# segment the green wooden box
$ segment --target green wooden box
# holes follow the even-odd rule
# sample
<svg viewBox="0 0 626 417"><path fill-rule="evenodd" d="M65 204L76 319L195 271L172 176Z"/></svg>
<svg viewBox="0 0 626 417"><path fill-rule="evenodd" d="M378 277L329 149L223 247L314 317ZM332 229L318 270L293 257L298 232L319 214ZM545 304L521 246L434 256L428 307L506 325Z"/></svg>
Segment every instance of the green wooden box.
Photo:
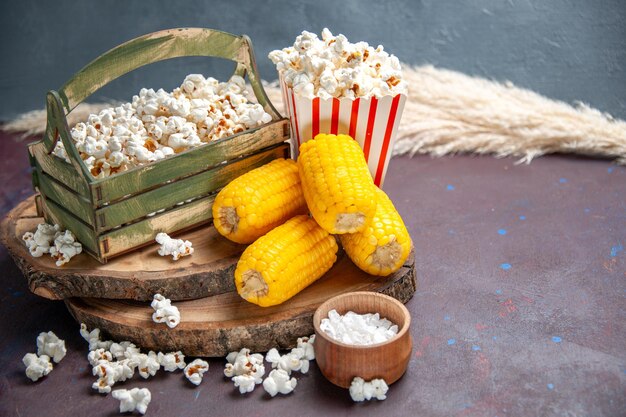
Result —
<svg viewBox="0 0 626 417"><path fill-rule="evenodd" d="M58 91L50 91L47 95L47 127L43 139L28 146L32 166L33 185L39 193L37 208L48 222L58 224L72 231L83 245L83 249L103 263L113 257L153 242L158 232L174 233L211 222L211 206L216 192L237 176L277 158L289 156L289 125L287 119L281 117L269 100L261 84L249 38L214 30L197 28L183 28L160 31L137 38L108 51L83 68ZM66 117L76 106L100 88L120 76L144 65L167 59L185 56L209 56L227 59L236 62L234 73L247 78L258 101L274 119L268 124L182 152L174 156L101 179L94 178L85 165L71 139ZM63 143L71 163L51 154L59 138Z"/></svg>

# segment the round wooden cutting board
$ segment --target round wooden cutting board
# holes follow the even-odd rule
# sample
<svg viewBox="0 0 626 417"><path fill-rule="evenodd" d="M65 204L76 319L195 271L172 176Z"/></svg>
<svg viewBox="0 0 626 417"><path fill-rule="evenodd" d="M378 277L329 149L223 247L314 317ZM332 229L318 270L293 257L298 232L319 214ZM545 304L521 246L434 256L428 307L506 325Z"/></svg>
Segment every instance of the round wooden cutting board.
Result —
<svg viewBox="0 0 626 417"><path fill-rule="evenodd" d="M339 252L337 262L322 278L283 304L265 308L246 302L234 291L233 276L234 267L244 246L231 243L217 234L211 226L180 234L180 238L193 241L195 253L177 262L158 256L156 244L119 257L103 265L86 254L81 254L62 267L57 267L49 256L33 259L20 238L25 232L34 230L43 219L37 215L32 196L12 210L2 223L0 232L3 242L28 280L30 290L39 295L53 299L64 299L69 310L79 323L85 323L89 329L100 328L106 336L116 341L130 340L142 348L163 352L181 350L187 355L217 357L245 347L262 353L273 347L288 348L295 346L297 337L313 334L312 315L319 304L336 295L353 291L376 291L390 295L405 303L412 297L416 290L413 253L402 268L388 277L377 277L369 275L357 268L343 252ZM150 302L155 293L161 293L174 300L181 313L181 323L173 329L153 322Z"/></svg>
<svg viewBox="0 0 626 417"><path fill-rule="evenodd" d="M213 227L206 226L175 236L191 241L195 251L193 255L172 262L171 257L162 257L157 254L158 244L151 245L117 257L103 265L86 253L81 253L64 266L58 267L49 255L36 258L30 255L22 239L23 233L36 230L37 225L45 221L37 215L34 196L17 205L5 218L0 227L0 238L28 281L29 288L33 293L49 299L63 299L71 297L88 297L150 301L155 293L160 293L173 300L201 298L234 290L233 272L240 255L246 246L233 243L219 235Z"/></svg>
<svg viewBox="0 0 626 417"><path fill-rule="evenodd" d="M243 300L235 291L199 299L173 303L180 309L181 323L172 330L164 324L154 323L151 318L153 311L148 302L87 298L73 298L66 300L66 304L77 321L86 324L89 329L97 327L105 331L112 340L129 340L145 349L168 351L182 350L186 355L218 357L224 356L230 352L246 347L256 352L264 352L273 347L282 348L295 347L297 337L313 334L312 316L317 307L332 296L353 291L376 291L390 295L405 303L412 297L416 289L413 255L400 270L388 277L374 277L359 270L344 254L325 276L285 303L272 307L260 307Z"/></svg>

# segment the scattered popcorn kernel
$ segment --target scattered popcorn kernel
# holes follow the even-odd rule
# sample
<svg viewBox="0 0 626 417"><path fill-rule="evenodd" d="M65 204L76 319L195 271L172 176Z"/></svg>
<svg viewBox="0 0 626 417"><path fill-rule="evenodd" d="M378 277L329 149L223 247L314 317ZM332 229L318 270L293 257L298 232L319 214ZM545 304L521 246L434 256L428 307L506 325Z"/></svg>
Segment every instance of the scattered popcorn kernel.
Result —
<svg viewBox="0 0 626 417"><path fill-rule="evenodd" d="M56 265L61 266L69 262L71 258L81 253L82 251L82 246L80 242L77 242L71 231L67 230L64 233L57 236L54 241L54 246L50 247L50 255L56 259Z"/></svg>
<svg viewBox="0 0 626 417"><path fill-rule="evenodd" d="M129 360L136 365L140 375L145 379L155 375L160 368L160 364L156 353L151 350L148 354L144 354L140 353L134 356Z"/></svg>
<svg viewBox="0 0 626 417"><path fill-rule="evenodd" d="M96 350L101 348L105 350L109 350L113 343L112 341L100 341L100 329L96 328L91 331L92 332L88 331L86 325L82 322L80 328L80 333L83 338L89 343L89 350L91 351Z"/></svg>
<svg viewBox="0 0 626 417"><path fill-rule="evenodd" d="M171 372L175 371L179 369L184 369L186 365L184 360L186 356L180 351L169 353L164 354L160 352L158 354L158 361L164 369L166 371Z"/></svg>
<svg viewBox="0 0 626 417"><path fill-rule="evenodd" d="M303 349L304 353L303 358L310 361L315 359L314 347L313 346L315 339L315 335L311 335L310 337L303 337L297 339L297 348Z"/></svg>
<svg viewBox="0 0 626 417"><path fill-rule="evenodd" d="M199 385L202 381L203 374L208 371L209 365L205 360L197 359L187 365L184 369L184 373L188 380L195 385Z"/></svg>
<svg viewBox="0 0 626 417"><path fill-rule="evenodd" d="M112 353L104 349L100 348L89 352L88 356L88 360L91 366L94 367L98 365L102 362L111 362L113 359Z"/></svg>
<svg viewBox="0 0 626 417"><path fill-rule="evenodd" d="M176 261L182 257L190 255L194 252L191 242L187 240L183 241L182 239L174 239L170 237L165 233L158 233L155 239L161 246L158 250L158 254L161 256L166 256L171 255L173 260Z"/></svg>
<svg viewBox="0 0 626 417"><path fill-rule="evenodd" d="M43 355L39 356L33 353L28 353L23 357L22 361L26 368L26 376L34 382L47 375L52 371L53 367L52 363L50 361L50 357Z"/></svg>
<svg viewBox="0 0 626 417"><path fill-rule="evenodd" d="M136 347L133 343L126 341L118 343L113 342L109 348L110 353L117 359L131 359L136 355L140 353L140 349Z"/></svg>
<svg viewBox="0 0 626 417"><path fill-rule="evenodd" d="M119 389L112 392L112 397L120 401L120 405L119 409L120 413L131 412L137 411L142 415L146 413L149 404L151 400L151 392L146 388L134 388L129 390L125 389Z"/></svg>
<svg viewBox="0 0 626 417"><path fill-rule="evenodd" d="M297 380L294 378L290 378L289 374L285 371L281 369L275 369L270 372L268 377L263 381L263 386L266 392L273 397L279 393L284 394L288 394L293 391L297 384Z"/></svg>
<svg viewBox="0 0 626 417"><path fill-rule="evenodd" d="M180 312L176 306L171 305L171 300L166 298L160 294L155 294L151 306L155 311L152 316L153 321L157 323L166 323L168 327L173 328L177 326L180 322Z"/></svg>
<svg viewBox="0 0 626 417"><path fill-rule="evenodd" d="M244 348L237 352L231 352L226 358L228 363L225 366L224 375L230 378L234 382L234 386L239 388L240 393L243 394L254 391L255 386L262 383L265 372L265 367L263 363L263 356L260 354L250 354L249 349Z"/></svg>
<svg viewBox="0 0 626 417"><path fill-rule="evenodd" d="M25 233L22 238L29 251L33 257L40 257L46 253L50 254L56 261L56 266L61 266L67 263L73 257L82 252L82 245L78 242L70 231L60 232L60 225L53 225L42 223L37 226L37 230L34 233L30 232Z"/></svg>
<svg viewBox="0 0 626 417"><path fill-rule="evenodd" d="M37 229L34 233L30 232L25 233L22 238L29 250L30 254L34 257L40 257L46 253L50 253L50 248L53 244L55 239L60 233L60 229L59 225L51 225L44 223L37 225Z"/></svg>
<svg viewBox="0 0 626 417"><path fill-rule="evenodd" d="M265 359L272 364L272 368L283 370L289 375L290 375L292 371L301 371L304 365L305 370L301 373L307 373L309 366L309 361L305 359L302 359L304 355L304 350L296 348L289 353L281 356L277 349L273 348L268 351Z"/></svg>
<svg viewBox="0 0 626 417"><path fill-rule="evenodd" d="M94 375L99 377L97 381L92 384L92 389L96 390L102 394L107 394L111 392L111 387L116 383L115 376L115 372L113 368L110 364L105 362L102 362L92 369Z"/></svg>
<svg viewBox="0 0 626 417"><path fill-rule="evenodd" d="M42 332L37 338L37 347L38 349L37 354L41 356L42 355L46 355L51 358L52 358L55 363L59 363L66 355L66 349L64 340L59 339L52 331L46 333Z"/></svg>
<svg viewBox="0 0 626 417"><path fill-rule="evenodd" d="M388 389L386 382L382 379L374 379L366 383L361 377L355 377L353 380L349 389L350 395L353 401L358 402L367 400L368 401L374 398L378 400L385 400Z"/></svg>

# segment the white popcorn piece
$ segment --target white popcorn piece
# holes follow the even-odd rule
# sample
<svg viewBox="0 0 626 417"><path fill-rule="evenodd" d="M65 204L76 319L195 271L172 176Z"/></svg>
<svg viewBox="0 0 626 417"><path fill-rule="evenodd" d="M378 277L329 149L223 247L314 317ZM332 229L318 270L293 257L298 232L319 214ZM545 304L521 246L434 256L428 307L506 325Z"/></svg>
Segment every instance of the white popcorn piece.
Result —
<svg viewBox="0 0 626 417"><path fill-rule="evenodd" d="M65 356L67 352L65 345L65 341L58 338L54 332L50 331L46 333L42 331L39 335L36 342L38 351L37 352L38 355L45 355L53 359L54 363L59 363Z"/></svg>
<svg viewBox="0 0 626 417"><path fill-rule="evenodd" d="M137 411L142 415L146 413L149 404L151 400L151 392L146 388L134 388L129 390L125 389L119 389L112 392L112 397L120 401L120 405L119 409L120 413L131 412Z"/></svg>
<svg viewBox="0 0 626 417"><path fill-rule="evenodd" d="M381 319L378 313L361 315L350 311L343 315L341 315L334 309L328 312L328 317L323 319L320 324L320 329L326 333L330 337L343 343L351 345L370 345L384 342L394 337L398 332L398 326L384 318Z"/></svg>
<svg viewBox="0 0 626 417"><path fill-rule="evenodd" d="M107 394L111 392L112 387L115 383L115 374L111 366L105 363L102 363L93 369L95 375L96 369L100 370L100 372L98 380L92 384L92 389L97 390L101 394Z"/></svg>
<svg viewBox="0 0 626 417"><path fill-rule="evenodd" d="M320 40L314 33L304 31L296 39L292 47L270 52L269 57L287 84L300 96L307 98L318 97L324 99L345 97L350 98L406 94L408 89L407 83L403 79L398 58L385 52L381 45L374 49L365 42L350 43L344 35L333 36L326 27Z"/></svg>
<svg viewBox="0 0 626 417"><path fill-rule="evenodd" d="M253 375L258 378L262 377L265 372L263 361L264 361L263 355L256 353L251 355L249 349L244 348L237 352L237 351L229 353L226 358L227 362L225 366L224 373L225 376L231 378L235 376L247 374L249 375Z"/></svg>
<svg viewBox="0 0 626 417"><path fill-rule="evenodd" d="M263 356L259 354L250 354L250 350L245 348L238 352L231 352L227 357L227 363L224 370L224 375L231 378L235 387L238 387L241 394L245 394L254 390L255 386L262 383L265 372L265 367L263 363Z"/></svg>
<svg viewBox="0 0 626 417"><path fill-rule="evenodd" d="M386 394L388 391L388 387L386 383L383 379L374 379L366 383L361 377L355 377L353 380L349 389L350 395L353 401L357 402L368 401L372 399L382 400L386 400Z"/></svg>
<svg viewBox="0 0 626 417"><path fill-rule="evenodd" d="M56 266L61 266L67 263L74 256L82 252L82 245L78 242L70 231L60 232L60 225L51 225L43 223L38 225L35 233L29 232L25 233L22 238L33 257L39 257L46 253L50 254L56 261Z"/></svg>
<svg viewBox="0 0 626 417"><path fill-rule="evenodd" d="M170 237L165 233L157 233L155 240L162 246L158 250L158 254L161 256L167 256L171 255L173 260L176 261L182 257L187 256L193 254L194 250L190 241L184 241L181 239L174 239Z"/></svg>
<svg viewBox="0 0 626 417"><path fill-rule="evenodd" d="M151 351L147 354L138 354L129 359L132 364L136 366L139 372L140 376L146 379L150 377L155 375L158 370L160 369L161 365L158 360L158 357L156 353Z"/></svg>
<svg viewBox="0 0 626 417"><path fill-rule="evenodd" d="M114 378L116 382L120 381L124 381L133 377L135 370L137 366L135 362L131 359L125 359L115 362L110 362L113 369L114 374Z"/></svg>
<svg viewBox="0 0 626 417"><path fill-rule="evenodd" d="M186 365L185 361L185 355L180 351L176 351L178 352L173 352L164 354L159 352L157 356L158 357L158 361L165 371L171 372L175 371L179 369L184 369Z"/></svg>
<svg viewBox="0 0 626 417"><path fill-rule="evenodd" d="M67 230L64 233L57 236L54 241L54 246L50 248L50 255L56 259L56 265L61 266L69 262L71 258L81 253L82 251L82 246L75 238L71 231Z"/></svg>
<svg viewBox="0 0 626 417"><path fill-rule="evenodd" d="M273 348L268 351L265 359L272 364L272 368L283 370L289 375L290 375L292 371L301 371L304 366L302 373L308 372L309 365L309 361L305 359L302 359L304 355L304 350L296 348L289 353L281 356L277 349Z"/></svg>
<svg viewBox="0 0 626 417"><path fill-rule="evenodd" d="M98 365L103 362L111 362L113 359L112 353L104 349L100 348L89 352L88 356L88 360L91 366L94 367Z"/></svg>
<svg viewBox="0 0 626 417"><path fill-rule="evenodd" d="M130 359L124 359L124 360L112 362L101 360L91 369L94 376L98 376L99 378L92 386L93 389L97 389L101 393L109 393L112 386L117 382L122 382L133 377L137 364Z"/></svg>
<svg viewBox="0 0 626 417"><path fill-rule="evenodd" d="M258 353L251 354L249 348L243 348L239 351L230 352L226 357L227 363L234 364L237 358L241 356L245 357L248 361L254 364L262 364L264 359L263 355Z"/></svg>
<svg viewBox="0 0 626 417"><path fill-rule="evenodd" d="M281 369L275 369L270 372L268 377L263 381L263 386L266 392L273 397L279 393L284 394L288 394L294 390L297 384L297 380L294 378L290 378L289 374L285 371Z"/></svg>
<svg viewBox="0 0 626 417"><path fill-rule="evenodd" d="M206 78L199 74L191 74L186 77L181 86L170 92L143 88L132 98L132 102L113 108L108 108L89 116L86 122L77 123L70 133L83 161L94 177L102 178L162 159L221 138L243 131L247 128L271 121L271 116L260 106L248 102L244 78L235 75L222 84L213 78ZM69 163L69 159L62 143L58 142L52 153Z"/></svg>
<svg viewBox="0 0 626 417"><path fill-rule="evenodd" d="M177 307L172 305L170 300L166 298L160 294L155 294L152 301L151 306L155 311L152 316L153 321L157 323L166 323L168 327L173 328L177 326L180 322L180 313Z"/></svg>
<svg viewBox="0 0 626 417"><path fill-rule="evenodd" d="M232 378L233 383L234 381L234 386L239 388L239 392L242 394L252 392L258 383L254 376L246 374L241 375L237 375Z"/></svg>
<svg viewBox="0 0 626 417"><path fill-rule="evenodd" d="M50 253L50 248L54 243L55 239L60 233L60 229L59 225L53 225L42 223L37 226L37 229L34 233L30 232L25 233L22 238L29 250L30 254L34 257L40 257L46 253Z"/></svg>
<svg viewBox="0 0 626 417"><path fill-rule="evenodd" d="M52 371L53 367L52 363L50 361L50 357L46 355L39 356L33 353L28 353L23 357L22 361L26 368L25 373L28 378L35 382L44 376L48 375Z"/></svg>
<svg viewBox="0 0 626 417"><path fill-rule="evenodd" d="M140 354L140 349L136 347L133 343L126 341L122 341L124 342L118 343L113 342L110 346L109 350L112 355L117 359L131 359L136 355Z"/></svg>
<svg viewBox="0 0 626 417"><path fill-rule="evenodd" d="M112 341L100 341L100 329L96 328L90 332L84 323L81 323L80 329L80 333L83 338L89 343L89 350L92 351L99 349L109 350L113 343Z"/></svg>
<svg viewBox="0 0 626 417"><path fill-rule="evenodd" d="M297 348L302 349L304 353L303 358L310 361L315 359L314 344L315 339L315 335L312 335L308 337L297 338Z"/></svg>
<svg viewBox="0 0 626 417"><path fill-rule="evenodd" d="M199 385L202 381L203 376L205 372L209 370L209 365L206 361L199 359L195 359L184 368L184 373L188 380L195 385Z"/></svg>

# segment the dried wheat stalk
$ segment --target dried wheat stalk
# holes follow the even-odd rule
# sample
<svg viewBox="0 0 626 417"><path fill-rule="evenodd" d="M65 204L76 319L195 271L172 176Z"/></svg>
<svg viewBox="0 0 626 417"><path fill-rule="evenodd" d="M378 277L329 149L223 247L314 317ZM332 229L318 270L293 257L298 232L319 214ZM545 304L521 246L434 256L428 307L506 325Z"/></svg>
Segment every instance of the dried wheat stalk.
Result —
<svg viewBox="0 0 626 417"><path fill-rule="evenodd" d="M510 156L520 157L520 162L530 162L534 157L551 153L572 153L616 158L617 163L626 164L626 122L614 119L609 115L579 103L574 107L566 103L549 99L528 90L518 88L509 83L500 83L430 66L414 67L405 66L404 75L410 87L408 100L405 107L394 148L394 155L422 153L437 156L456 153L492 154L497 157ZM46 118L44 110L36 110L25 114L3 126L3 130L34 135L43 133ZM69 115L70 126L112 103L98 104L81 104ZM281 95L276 83L266 84L268 95L273 103L282 111Z"/></svg>

